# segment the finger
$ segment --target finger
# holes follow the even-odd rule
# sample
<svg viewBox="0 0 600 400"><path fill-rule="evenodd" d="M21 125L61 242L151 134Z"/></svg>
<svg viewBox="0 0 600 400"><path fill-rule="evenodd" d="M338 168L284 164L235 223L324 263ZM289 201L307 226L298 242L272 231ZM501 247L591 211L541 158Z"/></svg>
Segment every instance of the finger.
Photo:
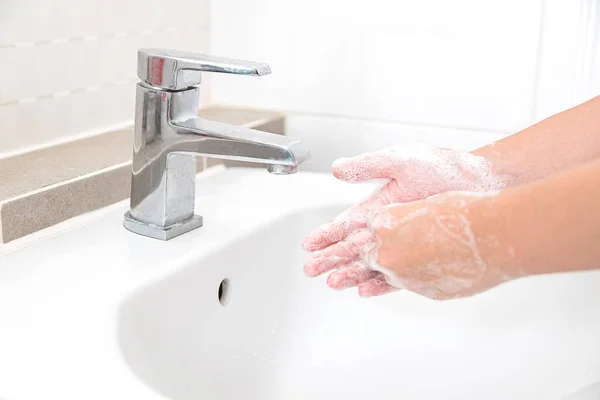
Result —
<svg viewBox="0 0 600 400"><path fill-rule="evenodd" d="M361 247L368 242L373 240L373 234L367 230L363 229L350 235L344 240L326 248L309 259L305 264L304 271L308 276L313 277L317 276L351 262L358 258Z"/></svg>
<svg viewBox="0 0 600 400"><path fill-rule="evenodd" d="M332 272L328 277L327 284L331 289L340 290L355 287L372 279L378 276L380 273L369 268L361 262L356 262Z"/></svg>
<svg viewBox="0 0 600 400"><path fill-rule="evenodd" d="M396 203L382 207L375 207L369 210L366 214L366 229L367 229L376 235L379 230L388 230L396 228L399 222L405 223L423 214L425 211L421 209L417 210L419 212L409 213L406 217L400 218L400 222L391 212L393 210L397 210L398 208L403 206L403 204L396 205Z"/></svg>
<svg viewBox="0 0 600 400"><path fill-rule="evenodd" d="M303 250L311 252L321 250L338 242L344 239L351 233L355 231L366 227L366 214L368 210L377 207L383 206L395 201L395 193L398 192L398 185L396 181L390 181L375 195L363 202L350 208L330 222L322 225L305 237L302 244Z"/></svg>
<svg viewBox="0 0 600 400"><path fill-rule="evenodd" d="M358 288L358 292L359 296L364 297L368 297L379 296L400 290L400 289L395 287L388 284L383 275L380 275L373 279L372 279L365 283L360 284Z"/></svg>
<svg viewBox="0 0 600 400"><path fill-rule="evenodd" d="M394 178L394 172L397 166L398 160L390 156L390 152L385 150L376 152L362 154L352 158L344 158L336 160L332 165L332 171L334 176L339 179L348 182L355 182L385 178Z"/></svg>
<svg viewBox="0 0 600 400"><path fill-rule="evenodd" d="M365 219L364 216L352 219L341 218L322 225L305 237L302 243L302 248L306 251L312 252L314 251L321 250L338 242L344 239L352 232L365 227Z"/></svg>

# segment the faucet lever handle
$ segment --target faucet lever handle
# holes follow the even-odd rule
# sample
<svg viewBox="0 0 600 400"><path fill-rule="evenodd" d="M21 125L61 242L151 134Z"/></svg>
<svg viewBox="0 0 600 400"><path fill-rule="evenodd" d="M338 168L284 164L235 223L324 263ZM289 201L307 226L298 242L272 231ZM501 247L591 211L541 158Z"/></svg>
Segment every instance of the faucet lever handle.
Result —
<svg viewBox="0 0 600 400"><path fill-rule="evenodd" d="M157 49L138 49L138 77L147 84L167 90L180 90L201 84L201 72L213 72L255 76L260 76L270 74L270 68L267 64L192 53L173 50Z"/></svg>

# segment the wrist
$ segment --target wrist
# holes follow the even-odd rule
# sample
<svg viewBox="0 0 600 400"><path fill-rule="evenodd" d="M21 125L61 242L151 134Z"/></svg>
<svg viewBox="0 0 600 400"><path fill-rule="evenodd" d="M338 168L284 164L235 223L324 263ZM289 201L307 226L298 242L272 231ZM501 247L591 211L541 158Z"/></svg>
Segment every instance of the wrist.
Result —
<svg viewBox="0 0 600 400"><path fill-rule="evenodd" d="M495 143L482 147L471 152L471 154L484 158L490 165L492 173L503 183L503 187L508 187L520 184L522 180L519 173L511 167L506 161L506 157L503 157Z"/></svg>
<svg viewBox="0 0 600 400"><path fill-rule="evenodd" d="M600 197L600 187L596 184L600 176L600 161L571 169L531 183L504 190L502 200L507 242L512 243L515 255L513 262L514 269L526 275L535 275L562 272L597 269L600 256L600 248L597 244L600 240L600 213L595 205Z"/></svg>
<svg viewBox="0 0 600 400"><path fill-rule="evenodd" d="M517 261L517 251L509 234L507 216L512 205L510 195L507 190L501 190L483 195L472 204L468 212L471 216L473 233L479 254L482 260L488 268L491 274L500 274L505 281L528 275L521 268Z"/></svg>

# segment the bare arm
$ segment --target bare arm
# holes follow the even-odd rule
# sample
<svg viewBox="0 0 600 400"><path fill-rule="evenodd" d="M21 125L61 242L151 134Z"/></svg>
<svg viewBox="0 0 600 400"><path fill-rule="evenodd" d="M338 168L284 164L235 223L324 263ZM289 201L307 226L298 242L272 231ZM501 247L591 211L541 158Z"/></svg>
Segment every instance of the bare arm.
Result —
<svg viewBox="0 0 600 400"><path fill-rule="evenodd" d="M514 249L514 262L508 268L516 268L527 275L580 270L600 269L600 161L595 161L557 174L546 179L516 188L506 189L499 197L499 203L504 221L506 240Z"/></svg>
<svg viewBox="0 0 600 400"><path fill-rule="evenodd" d="M385 274L390 283L435 299L448 299L472 295L484 291L509 280L531 275L600 269L600 161L594 161L534 182L484 194L469 192L448 192L422 200L403 204L392 204L369 213L368 224L377 239L363 248L362 259L372 268Z"/></svg>
<svg viewBox="0 0 600 400"><path fill-rule="evenodd" d="M600 95L582 104L550 117L517 133L495 143L473 151L473 154L481 156L491 161L497 174L510 186L529 182L546 177L551 174L600 157Z"/></svg>

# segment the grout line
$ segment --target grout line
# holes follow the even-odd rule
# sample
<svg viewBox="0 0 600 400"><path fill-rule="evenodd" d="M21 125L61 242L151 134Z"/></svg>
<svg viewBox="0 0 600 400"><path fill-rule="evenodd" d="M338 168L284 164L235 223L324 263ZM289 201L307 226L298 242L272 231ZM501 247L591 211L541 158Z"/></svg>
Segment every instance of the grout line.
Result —
<svg viewBox="0 0 600 400"><path fill-rule="evenodd" d="M505 135L515 133L511 130L507 130L486 128L481 128L469 126L453 125L440 124L416 121L402 120L379 119L366 117L358 117L340 114L320 113L288 110L286 115L288 116L292 115L313 117L322 118L332 118L349 120L354 121L372 122L376 123L391 124L419 127L445 129L451 129L467 131L478 133L484 132L492 134Z"/></svg>
<svg viewBox="0 0 600 400"><path fill-rule="evenodd" d="M72 93L69 91L60 91L52 94L52 97L56 98L63 97L70 95Z"/></svg>
<svg viewBox="0 0 600 400"><path fill-rule="evenodd" d="M530 123L533 124L537 118L539 110L539 100L541 81L542 62L544 41L545 22L546 0L542 0L541 2L538 43L536 58L533 87L532 89L533 93L530 115Z"/></svg>
<svg viewBox="0 0 600 400"><path fill-rule="evenodd" d="M54 93L50 94L46 94L35 97L32 97L30 101L29 97L27 100L26 98L26 103L29 103L41 100L45 100L50 99L55 97L54 94ZM19 100L20 105L21 104L23 103L22 100Z"/></svg>
<svg viewBox="0 0 600 400"><path fill-rule="evenodd" d="M66 38L60 38L62 39L56 39L47 41L48 43L46 44L63 44L68 42L68 39Z"/></svg>
<svg viewBox="0 0 600 400"><path fill-rule="evenodd" d="M23 98L19 100L16 100L15 103L24 104L32 103L39 99L37 98L39 97L30 97L26 98Z"/></svg>
<svg viewBox="0 0 600 400"><path fill-rule="evenodd" d="M89 92L94 92L102 89L102 85L92 85L94 86L89 86L83 89L82 91Z"/></svg>
<svg viewBox="0 0 600 400"><path fill-rule="evenodd" d="M36 42L19 42L21 43L16 43L12 45L0 45L0 49L7 47L7 48L14 47L18 47L16 48L23 47L32 47L36 45ZM44 42L40 42L38 43L42 43Z"/></svg>
<svg viewBox="0 0 600 400"><path fill-rule="evenodd" d="M67 90L46 94L39 95L35 97L31 97L8 101L6 102L0 102L0 107L5 106L9 106L17 104L27 104L42 100L63 97L76 94L87 92L94 92L108 87L115 86L119 86L133 84L139 81L139 79L135 78L136 79L120 80L99 85L93 85L86 87Z"/></svg>
<svg viewBox="0 0 600 400"><path fill-rule="evenodd" d="M102 39L108 39L132 36L142 36L165 33L171 33L180 30L188 29L186 27L174 26L155 29L146 29L130 31L124 31L104 34L80 36L75 36L67 38L46 39L35 41L28 41L4 44L0 44L0 50L4 49L51 45L57 45L78 42L87 42L98 41ZM200 30L205 30L209 28L208 24L197 27Z"/></svg>

